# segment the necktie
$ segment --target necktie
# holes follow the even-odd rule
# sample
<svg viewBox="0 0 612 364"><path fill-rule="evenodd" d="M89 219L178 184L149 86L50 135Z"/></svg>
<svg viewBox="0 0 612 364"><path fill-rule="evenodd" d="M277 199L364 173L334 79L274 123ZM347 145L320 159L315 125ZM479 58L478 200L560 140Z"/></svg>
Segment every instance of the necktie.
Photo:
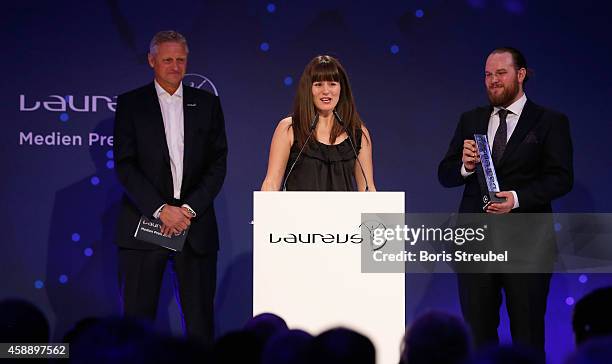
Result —
<svg viewBox="0 0 612 364"><path fill-rule="evenodd" d="M500 109L498 113L500 123L495 134L492 149L492 155L494 162L494 164L498 164L503 155L507 142L507 127L506 118L508 114L508 110L504 109Z"/></svg>

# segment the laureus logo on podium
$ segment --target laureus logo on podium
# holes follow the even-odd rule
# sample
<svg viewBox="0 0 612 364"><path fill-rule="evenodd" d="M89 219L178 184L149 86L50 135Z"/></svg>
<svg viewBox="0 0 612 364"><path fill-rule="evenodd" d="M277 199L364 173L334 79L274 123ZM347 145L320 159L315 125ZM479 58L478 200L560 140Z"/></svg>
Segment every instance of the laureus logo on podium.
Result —
<svg viewBox="0 0 612 364"><path fill-rule="evenodd" d="M381 240L375 238L376 232L378 229L383 231L387 229L385 225L381 222L376 220L369 220L361 223L359 227L361 230L361 234L364 242L369 243L373 252L382 249L388 241L385 239Z"/></svg>
<svg viewBox="0 0 612 364"><path fill-rule="evenodd" d="M193 73L189 73L184 75L183 82L185 85L196 88L206 90L212 93L218 97L218 92L216 87L209 78L199 74Z"/></svg>

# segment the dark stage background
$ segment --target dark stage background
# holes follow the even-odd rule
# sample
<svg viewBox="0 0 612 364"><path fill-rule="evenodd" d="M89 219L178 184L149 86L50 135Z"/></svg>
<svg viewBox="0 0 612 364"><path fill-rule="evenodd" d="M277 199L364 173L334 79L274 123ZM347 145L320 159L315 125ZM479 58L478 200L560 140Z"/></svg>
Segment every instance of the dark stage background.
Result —
<svg viewBox="0 0 612 364"><path fill-rule="evenodd" d="M610 2L498 0L416 1L155 1L139 2L112 0L106 1L28 1L6 4L2 13L2 100L3 130L1 134L3 243L0 261L0 297L25 297L42 307L50 319L57 341L74 322L85 316L118 313L119 307L113 232L120 190L114 175L112 147L100 137L112 135L115 96L151 81L152 73L145 61L149 40L157 30L175 29L187 36L190 46L189 81L218 92L224 109L230 147L227 180L216 202L222 239L216 307L217 335L240 327L252 314L252 191L258 189L265 174L270 139L277 122L289 113L297 81L306 63L317 54L331 54L339 57L348 71L360 113L370 129L374 144L375 178L379 191L406 191L406 207L409 212L455 211L462 189L443 189L437 182L436 171L461 112L487 102L483 84L484 61L491 48L508 44L522 49L535 73L527 86L527 96L535 102L566 113L570 118L575 150L575 185L572 193L555 203L558 212L609 212L612 199L607 192L612 177L610 145L611 126L608 105L612 97L611 79L612 49L609 27L612 10ZM611 275L556 274L552 282L547 319L547 350L554 363L573 350L571 315L574 301L598 286L612 283ZM407 321L432 307L459 313L455 279L453 275L412 275L407 277ZM179 331L178 312L167 274L157 324L160 330ZM82 136L81 146L36 145L36 135L52 135ZM500 331L504 341L510 340L505 314Z"/></svg>

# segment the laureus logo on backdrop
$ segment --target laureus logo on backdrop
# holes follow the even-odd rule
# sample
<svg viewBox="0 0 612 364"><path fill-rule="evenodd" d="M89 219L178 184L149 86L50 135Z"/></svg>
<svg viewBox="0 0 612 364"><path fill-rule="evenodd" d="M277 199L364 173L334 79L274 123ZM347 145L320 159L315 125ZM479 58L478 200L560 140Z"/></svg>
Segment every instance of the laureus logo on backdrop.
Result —
<svg viewBox="0 0 612 364"><path fill-rule="evenodd" d="M82 113L104 111L110 111L115 112L116 104L116 96L112 97L100 95L90 95L78 96L72 95L62 96L53 94L41 99L31 98L24 94L19 94L19 111L24 112L31 112L39 110L44 110L52 112L65 112L69 111Z"/></svg>
<svg viewBox="0 0 612 364"><path fill-rule="evenodd" d="M38 98L30 97L25 94L19 94L19 112L31 112L39 110L44 110L52 112L74 112L83 113L103 111L107 111L116 112L116 102L117 96L93 95L68 95L64 96L53 94L43 98ZM195 73L189 73L184 76L183 83L188 86L200 89L207 90L217 96L219 95L216 87L208 77Z"/></svg>
<svg viewBox="0 0 612 364"><path fill-rule="evenodd" d="M201 89L207 90L217 96L218 96L217 89L210 79L202 75L194 73L189 73L184 75L183 82L185 85L196 88Z"/></svg>
<svg viewBox="0 0 612 364"><path fill-rule="evenodd" d="M26 112L45 111L59 114L59 120L66 123L73 117L72 113L79 113L116 112L117 96L93 95L64 95L52 94L45 97L35 97L20 93L19 98L19 112ZM64 129L41 133L30 130L18 132L18 144L22 146L61 147L79 147L84 145L93 146L112 147L114 142L112 135L105 135L94 132L73 134L65 134ZM195 73L185 74L183 83L188 86L206 90L218 96L217 88L208 77Z"/></svg>

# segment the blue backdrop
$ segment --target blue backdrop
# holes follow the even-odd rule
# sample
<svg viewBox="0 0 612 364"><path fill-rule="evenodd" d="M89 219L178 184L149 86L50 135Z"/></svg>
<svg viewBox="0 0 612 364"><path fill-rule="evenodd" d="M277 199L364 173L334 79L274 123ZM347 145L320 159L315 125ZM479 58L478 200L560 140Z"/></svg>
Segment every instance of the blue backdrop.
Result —
<svg viewBox="0 0 612 364"><path fill-rule="evenodd" d="M120 189L116 180L110 143L116 95L151 81L152 74L145 60L149 40L157 30L174 29L183 33L190 43L189 72L194 73L188 81L199 83L205 77L215 86L224 107L230 149L227 180L216 202L221 233L217 310L217 334L238 328L251 316L252 270L252 191L258 189L265 174L269 143L277 122L289 113L297 81L305 64L316 54L330 54L339 57L348 71L360 113L371 131L374 145L375 178L378 189L406 191L406 207L409 212L455 211L462 189L443 189L437 182L436 171L461 112L487 102L483 82L484 61L489 51L499 45L512 45L523 51L535 73L527 87L527 96L536 102L569 115L575 149L575 186L571 193L554 204L558 211L606 212L612 200L606 192L612 176L609 136L612 132L607 104L612 98L611 77L612 45L609 28L612 5L605 1L456 0L374 1L149 1L140 3L114 0L11 3L2 14L2 39L6 52L0 60L3 76L0 107L4 128L1 134L3 251L0 257L0 298L14 296L27 298L42 307L51 321L57 341L78 318L119 312L114 235ZM595 287L612 283L611 275L554 275L547 317L547 350L555 363L574 348L570 322L573 302ZM432 307L459 313L455 279L453 275L411 275L407 277L407 320ZM162 330L179 330L170 282L166 277L157 326ZM508 342L507 320L503 317L501 335Z"/></svg>

